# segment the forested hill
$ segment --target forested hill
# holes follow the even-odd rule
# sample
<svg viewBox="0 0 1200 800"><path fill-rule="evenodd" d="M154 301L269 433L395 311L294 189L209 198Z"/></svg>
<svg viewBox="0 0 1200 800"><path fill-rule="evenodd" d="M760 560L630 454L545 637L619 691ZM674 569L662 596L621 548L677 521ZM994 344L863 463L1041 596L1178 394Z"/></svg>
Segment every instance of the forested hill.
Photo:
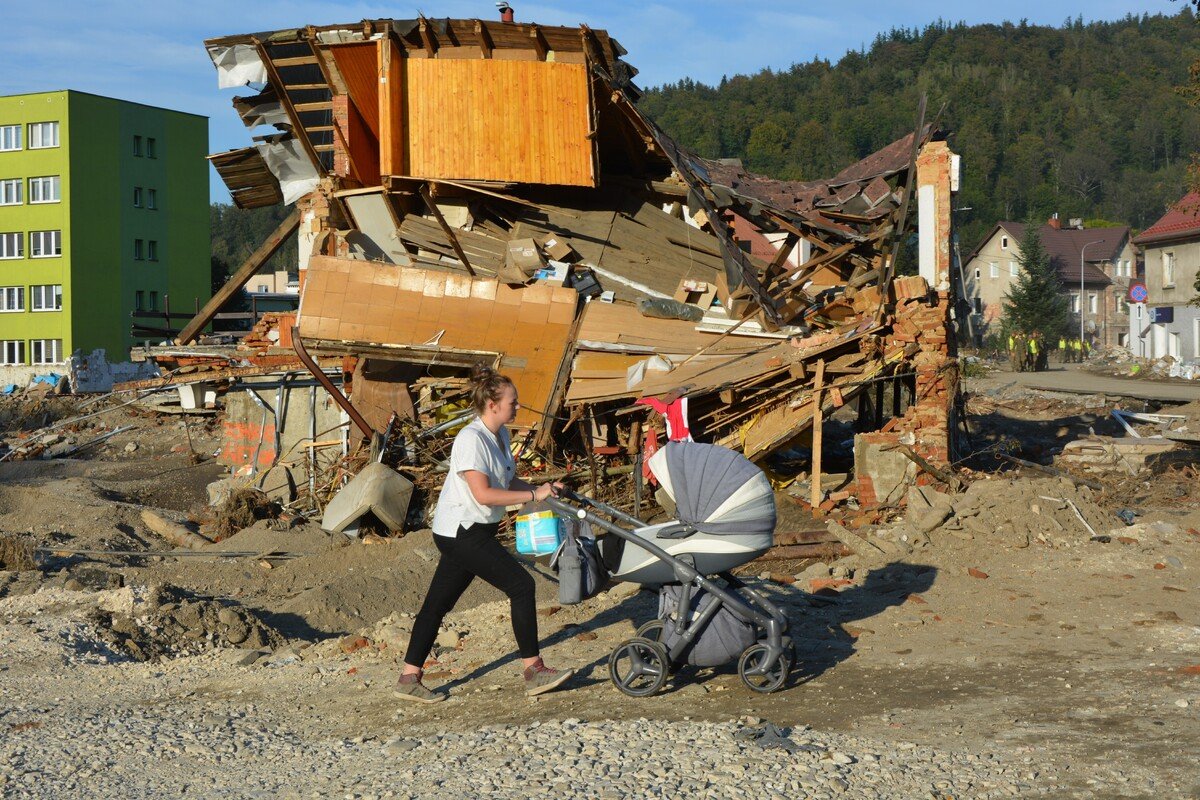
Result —
<svg viewBox="0 0 1200 800"><path fill-rule="evenodd" d="M1200 110L1189 107L1175 88L1188 82L1189 65L1200 56L1200 23L1186 4L1176 16L1132 16L1113 22L1069 21L1059 28L1007 23L996 25L935 24L923 30L896 30L878 37L868 51L848 53L835 64L822 59L793 65L791 69L724 78L716 88L689 80L648 90L639 105L682 145L705 157L740 157L751 171L789 179L825 178L913 129L920 92L928 93L930 116L944 107L940 123L955 134L950 143L964 158L964 182L957 206L973 208L956 216L964 253L999 219L1042 218L1056 211L1063 217L1102 218L1144 229L1184 193L1191 154L1200 152Z"/></svg>

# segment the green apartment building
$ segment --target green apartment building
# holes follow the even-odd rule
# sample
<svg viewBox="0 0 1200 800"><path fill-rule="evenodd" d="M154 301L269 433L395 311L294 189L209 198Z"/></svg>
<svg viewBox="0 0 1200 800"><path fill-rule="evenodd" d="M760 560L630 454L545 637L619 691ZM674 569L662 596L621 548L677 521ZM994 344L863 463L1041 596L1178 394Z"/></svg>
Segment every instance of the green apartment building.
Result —
<svg viewBox="0 0 1200 800"><path fill-rule="evenodd" d="M40 93L0 97L0 366L63 363L73 351L106 350L109 362L126 361L132 344L131 311L163 309L168 300L174 309L186 312L211 297L207 146L207 118L69 90Z"/></svg>

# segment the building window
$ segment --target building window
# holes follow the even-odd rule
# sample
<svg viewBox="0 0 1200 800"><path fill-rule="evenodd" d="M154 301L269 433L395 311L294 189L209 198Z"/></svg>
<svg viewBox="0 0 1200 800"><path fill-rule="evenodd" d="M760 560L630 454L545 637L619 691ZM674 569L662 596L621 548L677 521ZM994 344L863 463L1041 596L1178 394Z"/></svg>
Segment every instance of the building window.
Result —
<svg viewBox="0 0 1200 800"><path fill-rule="evenodd" d="M982 269L977 267L974 271L974 277L976 281L980 280L982 275Z"/></svg>
<svg viewBox="0 0 1200 800"><path fill-rule="evenodd" d="M62 309L62 285L34 285L30 287L31 297L31 311L58 311Z"/></svg>
<svg viewBox="0 0 1200 800"><path fill-rule="evenodd" d="M1007 250L1009 246L1009 240L1008 236L1001 236L1001 247L1003 250Z"/></svg>
<svg viewBox="0 0 1200 800"><path fill-rule="evenodd" d="M1019 269L1017 261L1009 261L1009 272L1012 277L1017 277L1019 274Z"/></svg>
<svg viewBox="0 0 1200 800"><path fill-rule="evenodd" d="M1080 296L1078 292L1070 292L1070 309L1071 313L1080 313Z"/></svg>
<svg viewBox="0 0 1200 800"><path fill-rule="evenodd" d="M55 148L59 146L59 122L41 122L29 124L29 149Z"/></svg>
<svg viewBox="0 0 1200 800"><path fill-rule="evenodd" d="M1162 255L1162 271L1163 287L1166 288L1174 287L1175 283L1175 256L1174 252L1164 252Z"/></svg>
<svg viewBox="0 0 1200 800"><path fill-rule="evenodd" d="M21 125L6 125L0 127L0 151L13 151L20 150L22 146L21 141L21 133L22 129Z"/></svg>
<svg viewBox="0 0 1200 800"><path fill-rule="evenodd" d="M157 209L157 194L156 189L151 188L147 190L147 208L153 210Z"/></svg>
<svg viewBox="0 0 1200 800"><path fill-rule="evenodd" d="M1097 293L1093 292L1088 294L1089 313L1095 315L1098 311L1098 297Z"/></svg>
<svg viewBox="0 0 1200 800"><path fill-rule="evenodd" d="M45 203L55 203L60 202L60 176L45 176L29 178L29 200L30 204Z"/></svg>
<svg viewBox="0 0 1200 800"><path fill-rule="evenodd" d="M154 311L158 309L158 291L149 291L149 310Z"/></svg>
<svg viewBox="0 0 1200 800"><path fill-rule="evenodd" d="M156 138L147 138L146 143L146 152L148 158L157 158Z"/></svg>
<svg viewBox="0 0 1200 800"><path fill-rule="evenodd" d="M23 181L18 178L0 180L0 205L20 205L22 202L22 187Z"/></svg>
<svg viewBox="0 0 1200 800"><path fill-rule="evenodd" d="M23 234L20 232L7 232L5 233L0 233L0 259L15 259L23 257Z"/></svg>
<svg viewBox="0 0 1200 800"><path fill-rule="evenodd" d="M1124 276L1128 277L1132 277L1132 265L1130 260L1123 260Z"/></svg>
<svg viewBox="0 0 1200 800"><path fill-rule="evenodd" d="M158 261L158 242L155 240L149 240L147 243L147 258L151 261Z"/></svg>
<svg viewBox="0 0 1200 800"><path fill-rule="evenodd" d="M1122 296L1117 296L1115 302L1115 307L1116 313L1120 315L1128 313L1128 301Z"/></svg>
<svg viewBox="0 0 1200 800"><path fill-rule="evenodd" d="M134 187L133 192L133 206L136 208L141 208L143 204L143 191L141 187Z"/></svg>
<svg viewBox="0 0 1200 800"><path fill-rule="evenodd" d="M990 278L998 278L999 272L998 264L993 262L989 264L990 269L989 274Z"/></svg>
<svg viewBox="0 0 1200 800"><path fill-rule="evenodd" d="M142 146L142 137L139 135L133 135L133 155L136 157L141 157L143 153Z"/></svg>
<svg viewBox="0 0 1200 800"><path fill-rule="evenodd" d="M143 240L139 239L134 239L134 260L143 260L144 256L143 253Z"/></svg>
<svg viewBox="0 0 1200 800"><path fill-rule="evenodd" d="M24 301L24 286L8 286L6 287L0 287L0 312L10 313L15 312L21 312L25 310Z"/></svg>
<svg viewBox="0 0 1200 800"><path fill-rule="evenodd" d="M974 313L979 314L983 314L983 306L981 297L974 297L973 300L973 307Z"/></svg>
<svg viewBox="0 0 1200 800"><path fill-rule="evenodd" d="M23 365L25 362L25 343L21 340L2 340L0 343L0 365Z"/></svg>
<svg viewBox="0 0 1200 800"><path fill-rule="evenodd" d="M135 293L135 311L139 311L143 310L144 306L144 292L141 290L136 290Z"/></svg>
<svg viewBox="0 0 1200 800"><path fill-rule="evenodd" d="M57 230L30 232L30 254L32 258L61 257L61 231Z"/></svg>
<svg viewBox="0 0 1200 800"><path fill-rule="evenodd" d="M32 360L32 364L56 364L62 362L62 339L37 339L30 342Z"/></svg>
<svg viewBox="0 0 1200 800"><path fill-rule="evenodd" d="M265 293L269 292L269 287L265 284L257 284L257 292L261 293Z"/></svg>

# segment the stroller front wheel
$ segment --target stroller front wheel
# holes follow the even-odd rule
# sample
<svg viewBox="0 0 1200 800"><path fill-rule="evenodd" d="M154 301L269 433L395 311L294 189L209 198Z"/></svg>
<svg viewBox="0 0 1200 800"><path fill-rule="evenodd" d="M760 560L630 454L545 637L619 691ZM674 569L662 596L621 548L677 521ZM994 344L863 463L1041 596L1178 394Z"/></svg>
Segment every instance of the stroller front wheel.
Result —
<svg viewBox="0 0 1200 800"><path fill-rule="evenodd" d="M634 637L621 643L612 651L609 661L609 673L611 682L623 693L632 697L645 697L655 694L664 686L668 678L669 668L669 656L664 646L659 642L640 637Z"/></svg>
<svg viewBox="0 0 1200 800"><path fill-rule="evenodd" d="M765 670L764 666L769 652L766 644L760 642L749 647L741 655L738 665L738 674L745 685L753 691L766 694L776 691L784 685L790 672L795 658L790 646L786 646L775 663Z"/></svg>

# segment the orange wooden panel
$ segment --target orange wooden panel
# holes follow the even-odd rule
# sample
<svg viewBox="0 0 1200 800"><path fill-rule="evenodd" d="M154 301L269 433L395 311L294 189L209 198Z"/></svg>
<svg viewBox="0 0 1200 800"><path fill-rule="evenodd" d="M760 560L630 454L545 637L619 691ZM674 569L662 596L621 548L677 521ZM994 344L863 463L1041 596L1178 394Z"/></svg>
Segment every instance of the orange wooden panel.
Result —
<svg viewBox="0 0 1200 800"><path fill-rule="evenodd" d="M345 81L347 90L354 105L358 109L363 121L377 140L380 135L378 60L377 47L375 42L363 42L328 46L339 72Z"/></svg>
<svg viewBox="0 0 1200 800"><path fill-rule="evenodd" d="M393 89L392 109L403 108L401 121L381 142L381 150L401 148L408 169L404 174L428 178L483 180L586 186L596 186L589 116L588 77L584 65L536 61L524 62L489 60L396 59L391 64L401 66L404 78Z"/></svg>

